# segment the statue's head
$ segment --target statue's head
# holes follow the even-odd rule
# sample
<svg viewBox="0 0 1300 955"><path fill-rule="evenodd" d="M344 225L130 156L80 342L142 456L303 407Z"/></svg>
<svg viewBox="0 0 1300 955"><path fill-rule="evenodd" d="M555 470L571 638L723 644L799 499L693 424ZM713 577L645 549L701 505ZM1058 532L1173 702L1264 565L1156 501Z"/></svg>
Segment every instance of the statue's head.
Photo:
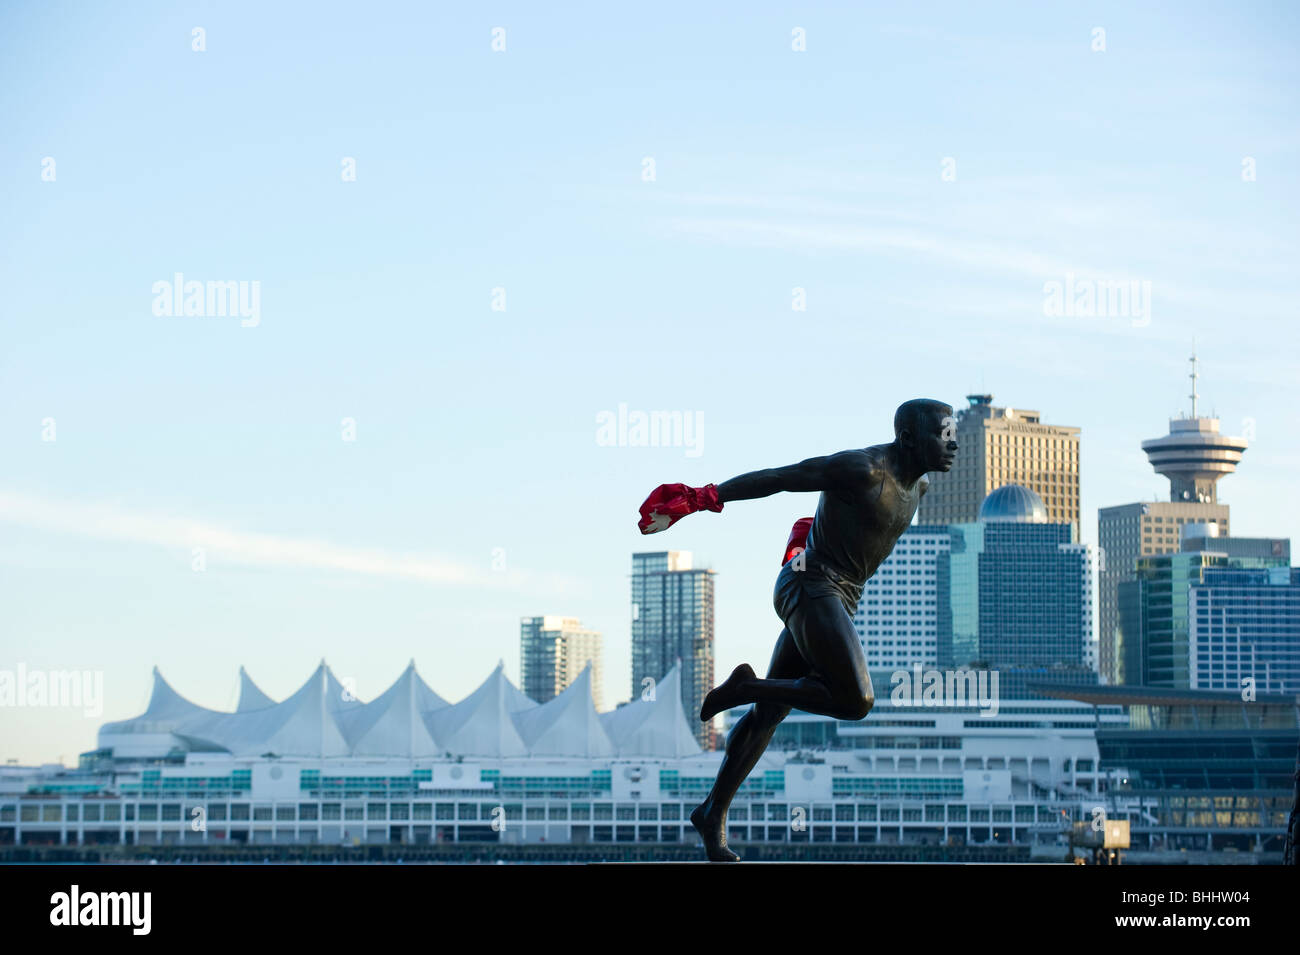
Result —
<svg viewBox="0 0 1300 955"><path fill-rule="evenodd" d="M914 399L899 405L894 418L895 439L901 450L925 472L950 470L958 447L956 439L956 423L952 405L932 399Z"/></svg>

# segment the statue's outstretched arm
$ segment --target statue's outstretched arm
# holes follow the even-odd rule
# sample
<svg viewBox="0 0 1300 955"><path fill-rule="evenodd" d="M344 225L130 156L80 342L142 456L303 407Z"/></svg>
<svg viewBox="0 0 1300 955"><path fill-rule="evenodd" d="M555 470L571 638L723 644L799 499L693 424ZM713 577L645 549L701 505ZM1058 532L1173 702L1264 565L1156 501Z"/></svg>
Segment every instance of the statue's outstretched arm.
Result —
<svg viewBox="0 0 1300 955"><path fill-rule="evenodd" d="M766 497L779 492L833 491L869 482L874 472L872 453L866 449L813 458L787 466L748 472L718 485L709 484L699 489L682 484L664 484L655 489L641 505L638 526L643 535L665 530L684 516L703 510L720 512L725 502Z"/></svg>
<svg viewBox="0 0 1300 955"><path fill-rule="evenodd" d="M862 480L870 470L870 458L864 451L846 451L831 455L810 458L796 464L745 473L717 486L719 502L755 499L781 492L801 492L837 490Z"/></svg>

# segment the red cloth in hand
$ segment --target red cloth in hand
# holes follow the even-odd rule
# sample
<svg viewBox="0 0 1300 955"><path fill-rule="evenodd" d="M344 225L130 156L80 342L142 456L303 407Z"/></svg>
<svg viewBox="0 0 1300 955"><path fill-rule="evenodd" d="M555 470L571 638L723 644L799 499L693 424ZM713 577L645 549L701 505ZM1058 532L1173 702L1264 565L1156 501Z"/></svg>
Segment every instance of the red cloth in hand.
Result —
<svg viewBox="0 0 1300 955"><path fill-rule="evenodd" d="M665 530L685 515L702 510L721 512L724 506L718 499L716 484L709 484L701 489L679 484L662 484L646 498L640 508L641 517L637 524L643 535Z"/></svg>
<svg viewBox="0 0 1300 955"><path fill-rule="evenodd" d="M787 542L782 562L782 566L798 554L806 550L806 543L813 521L813 517L806 517L795 522Z"/></svg>

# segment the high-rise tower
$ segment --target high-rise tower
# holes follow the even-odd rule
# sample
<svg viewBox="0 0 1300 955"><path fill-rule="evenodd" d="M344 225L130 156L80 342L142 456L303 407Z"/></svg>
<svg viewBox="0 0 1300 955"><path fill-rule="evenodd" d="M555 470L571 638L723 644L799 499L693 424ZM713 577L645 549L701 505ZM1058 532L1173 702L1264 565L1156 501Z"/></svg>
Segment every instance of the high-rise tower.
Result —
<svg viewBox="0 0 1300 955"><path fill-rule="evenodd" d="M702 723L698 717L703 698L714 686L714 570L693 567L691 552L683 551L634 553L631 586L632 610L632 700L640 699L680 661L681 669L681 695L684 713L703 750L715 748L714 722Z"/></svg>
<svg viewBox="0 0 1300 955"><path fill-rule="evenodd" d="M1142 446L1156 472L1170 479L1171 501L1209 503L1217 503L1216 485L1219 479L1234 471L1247 447L1247 441L1243 438L1220 435L1218 417L1198 416L1197 359L1194 353L1190 359L1192 367L1191 416L1171 419L1169 435L1141 442Z"/></svg>
<svg viewBox="0 0 1300 955"><path fill-rule="evenodd" d="M930 486L917 511L919 524L951 524L977 521L982 502L988 494L1007 484L1017 484L1033 490L1043 499L1049 521L1074 524L1079 530L1080 510L1079 470L1080 434L1079 427L1044 424L1037 410L994 406L992 394L967 395L969 407L957 413L957 438L960 448L951 470L929 474Z"/></svg>
<svg viewBox="0 0 1300 955"><path fill-rule="evenodd" d="M595 708L599 711L603 709L603 658L601 633L584 628L577 618L548 615L521 618L521 690L537 703L546 702L556 697L578 678L589 662L592 666L592 695Z"/></svg>
<svg viewBox="0 0 1300 955"><path fill-rule="evenodd" d="M1079 542L1076 524L1050 520L1042 496L1020 485L1005 485L986 497L977 521L949 525L950 545L936 554L937 665L942 669L983 664L1001 671L1003 699L1026 698L1028 682L1097 682L1093 669L1092 560L1091 546Z"/></svg>
<svg viewBox="0 0 1300 955"><path fill-rule="evenodd" d="M1137 682L1141 676L1125 665L1118 590L1121 584L1135 579L1138 560L1179 551L1182 532L1188 524L1214 524L1217 534L1226 537L1230 532L1228 505L1217 503L1217 480L1234 471L1247 444L1244 439L1220 436L1218 418L1198 416L1197 359L1192 355L1192 416L1172 419L1168 436L1141 442L1154 469L1171 480L1171 501L1126 504L1098 509L1098 540L1101 550L1098 596L1099 637L1099 670L1107 683Z"/></svg>

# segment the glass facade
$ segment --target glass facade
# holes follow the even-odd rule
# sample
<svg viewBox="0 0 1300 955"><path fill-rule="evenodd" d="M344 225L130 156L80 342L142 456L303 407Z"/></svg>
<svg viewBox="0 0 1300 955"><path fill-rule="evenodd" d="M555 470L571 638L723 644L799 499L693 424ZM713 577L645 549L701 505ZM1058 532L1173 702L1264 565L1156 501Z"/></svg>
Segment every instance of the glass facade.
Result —
<svg viewBox="0 0 1300 955"><path fill-rule="evenodd" d="M1076 671L1073 680L1086 679L1077 672L1086 668L1088 648L1092 635L1090 555L1086 546L1076 544L1073 524L1007 521L952 525L949 552L938 555L938 666L947 668L974 665L1021 670L1064 669Z"/></svg>
<svg viewBox="0 0 1300 955"><path fill-rule="evenodd" d="M1299 735L1295 702L1266 705L1231 701L1198 705L1144 705L1131 707L1131 728L1097 730L1097 741L1103 770L1116 773L1115 803L1135 809L1133 834L1139 844L1165 849L1279 849L1293 800L1293 779Z"/></svg>
<svg viewBox="0 0 1300 955"><path fill-rule="evenodd" d="M1191 604L1193 586L1206 584L1206 574L1213 569L1232 570L1265 570L1285 566L1285 557L1232 557L1222 553L1198 551L1145 557L1138 560L1136 579L1118 584L1120 633L1118 649L1124 683L1154 687L1188 688L1192 685ZM1240 602L1234 607L1234 624L1226 623L1229 597L1224 596L1223 613L1212 617L1207 593L1205 629L1198 628L1198 637L1223 637L1219 661L1213 660L1213 651L1208 651L1206 676L1217 661L1226 674L1227 643L1233 642L1234 668L1243 654L1250 655L1249 642L1236 645L1243 626L1249 636L1255 626L1274 626L1260 622L1251 622L1254 611ZM1237 626L1229 642L1229 626ZM1276 652L1270 640L1268 654Z"/></svg>
<svg viewBox="0 0 1300 955"><path fill-rule="evenodd" d="M1245 699L1241 693L1179 688L1158 688L1132 685L1062 688L1051 695L1097 706L1122 705L1128 709L1128 724L1099 725L1095 731L1100 771L1106 779L1106 799L1100 802L1109 817L1129 818L1133 848L1173 854L1146 861L1219 861L1210 857L1199 859L1181 853L1196 851L1281 853L1294 794L1293 783L1300 733L1300 699L1278 694Z"/></svg>
<svg viewBox="0 0 1300 955"><path fill-rule="evenodd" d="M1240 569L1212 567L1206 569L1201 583L1190 585L1188 626L1189 682L1193 688L1241 690L1248 686L1258 693L1300 693L1300 569L1281 567L1266 569Z"/></svg>
<svg viewBox="0 0 1300 955"><path fill-rule="evenodd" d="M1144 556L1178 552L1183 528L1188 524L1213 524L1221 537L1230 534L1228 505L1178 502L1149 502L1123 505L1100 509L1098 513L1098 538L1100 562L1098 578L1098 614L1099 670L1109 683L1141 683L1139 678L1126 679L1122 673L1122 655L1118 647L1122 641L1118 588L1120 584L1135 579L1137 561Z"/></svg>
<svg viewBox="0 0 1300 955"><path fill-rule="evenodd" d="M715 733L712 722L706 724L699 722L698 715L704 697L714 686L714 572L709 569L694 569L688 552L634 553L631 583L632 621L632 664L631 697L634 701L661 679L680 661L681 668L682 703L687 720L702 748L710 751L715 745Z"/></svg>

